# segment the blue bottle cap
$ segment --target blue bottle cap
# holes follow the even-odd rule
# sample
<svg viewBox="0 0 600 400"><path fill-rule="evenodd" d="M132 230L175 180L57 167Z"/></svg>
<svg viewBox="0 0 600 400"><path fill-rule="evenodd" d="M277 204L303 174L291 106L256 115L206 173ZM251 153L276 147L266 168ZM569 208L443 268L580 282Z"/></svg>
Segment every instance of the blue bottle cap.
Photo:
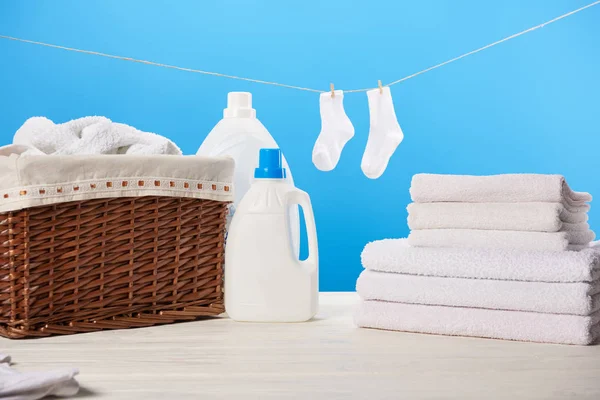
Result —
<svg viewBox="0 0 600 400"><path fill-rule="evenodd" d="M259 156L259 166L255 170L254 178L263 179L282 179L286 177L286 172L285 168L282 168L282 157L280 149L260 149Z"/></svg>

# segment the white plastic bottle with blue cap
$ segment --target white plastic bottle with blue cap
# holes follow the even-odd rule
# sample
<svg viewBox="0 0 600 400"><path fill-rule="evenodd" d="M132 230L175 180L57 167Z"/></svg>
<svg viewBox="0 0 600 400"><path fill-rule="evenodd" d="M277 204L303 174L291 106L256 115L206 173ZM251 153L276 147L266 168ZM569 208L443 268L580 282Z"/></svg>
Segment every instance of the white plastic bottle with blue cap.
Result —
<svg viewBox="0 0 600 400"><path fill-rule="evenodd" d="M256 117L256 111L252 106L252 94L247 92L230 92L227 96L227 107L223 112L223 118L211 131L205 139L197 152L197 155L208 156L230 156L235 160L234 180L234 201L232 205L230 214L234 214L241 200L249 189L254 179L254 169L257 165L259 150L263 148L274 148L279 147L264 125ZM290 211L290 226L295 253L299 254L299 234L300 228L298 210L295 206ZM287 172L285 180L293 186L294 185L293 176L283 155L283 166Z"/></svg>
<svg viewBox="0 0 600 400"><path fill-rule="evenodd" d="M230 318L239 321L268 322L300 322L309 320L316 314L318 306L318 247L316 229L312 207L308 194L285 181L286 172L282 165L281 153L279 149L261 149L254 182L241 201L231 222L225 255L225 308ZM305 218L308 240L308 257L304 260L299 260L293 248L289 226L289 211L292 205L302 206Z"/></svg>

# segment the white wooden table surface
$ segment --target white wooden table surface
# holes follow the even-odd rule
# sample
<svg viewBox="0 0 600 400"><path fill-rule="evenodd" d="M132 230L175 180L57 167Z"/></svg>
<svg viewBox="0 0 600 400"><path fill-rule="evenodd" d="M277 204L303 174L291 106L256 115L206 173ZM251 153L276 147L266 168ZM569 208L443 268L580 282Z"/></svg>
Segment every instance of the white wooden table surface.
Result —
<svg viewBox="0 0 600 400"><path fill-rule="evenodd" d="M286 398L313 399L435 399L446 398L469 399L600 399L600 346L586 347L521 343L506 341L449 337L359 329L353 326L351 312L357 298L354 293L323 293L321 297L321 309L315 321L299 324L264 324L236 323L226 318L148 328L105 332L22 341L0 340L0 352L11 354L19 370L40 370L64 366L78 366L81 372L78 378L84 389L78 398L135 399Z"/></svg>

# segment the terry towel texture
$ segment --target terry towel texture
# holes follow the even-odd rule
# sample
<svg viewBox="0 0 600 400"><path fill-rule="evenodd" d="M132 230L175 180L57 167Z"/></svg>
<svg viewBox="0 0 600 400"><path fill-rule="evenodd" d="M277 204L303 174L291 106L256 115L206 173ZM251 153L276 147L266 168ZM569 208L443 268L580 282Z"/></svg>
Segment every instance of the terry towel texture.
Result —
<svg viewBox="0 0 600 400"><path fill-rule="evenodd" d="M355 323L360 327L423 333L491 338L548 343L587 345L596 342L600 333L600 311L588 316L584 316L515 311L493 310L474 308L438 306L371 301L363 301L355 311Z"/></svg>
<svg viewBox="0 0 600 400"><path fill-rule="evenodd" d="M411 232L408 238L410 245L417 247L438 247L481 248L558 251L581 250L596 236L587 223L591 197L588 193L571 191L562 175L515 174L488 176L473 176L418 174L413 177L410 192L414 202L408 206L408 222Z"/></svg>
<svg viewBox="0 0 600 400"><path fill-rule="evenodd" d="M406 239L386 239L372 242L366 245L361 255L362 266L369 270L427 276L488 279L544 282L592 282L600 279L600 242L591 243L590 247L578 252L515 251L508 249L448 248L426 248L410 247Z"/></svg>
<svg viewBox="0 0 600 400"><path fill-rule="evenodd" d="M151 155L161 154L182 155L181 151L173 142L162 136L153 133L141 131L125 124L115 123L104 117L93 116L76 119L62 124L57 124L44 117L37 117L29 118L15 134L13 140L13 144L28 147L23 155L35 155L106 154L128 154Z"/></svg>
<svg viewBox="0 0 600 400"><path fill-rule="evenodd" d="M572 191L560 175L530 175L464 176L420 174L414 176L410 192L414 202L407 207L410 232L408 239L391 239L368 243L361 256L364 269L357 282L357 291L362 301L355 315L357 325L363 327L436 334L469 336L539 342L586 345L596 341L600 332L600 244L591 242L596 236L587 223L591 195Z"/></svg>
<svg viewBox="0 0 600 400"><path fill-rule="evenodd" d="M461 229L426 229L424 230L414 230L409 234L408 241L411 246L420 247L442 247L475 248L530 250L558 251L579 250L584 248L596 238L594 232L588 229L584 231L542 232L487 230Z"/></svg>
<svg viewBox="0 0 600 400"><path fill-rule="evenodd" d="M440 277L429 277L414 275L388 273L366 270L361 273L357 283L357 292L363 300L376 300L414 304L452 306L561 314L588 315L600 309L600 282L551 283Z"/></svg>
<svg viewBox="0 0 600 400"><path fill-rule="evenodd" d="M413 176L410 191L413 202L475 202L479 203L500 202L543 202L564 203L570 206L581 206L593 199L589 193L575 192L570 189L563 176L559 175L524 174L511 174L488 176L446 175L430 174L418 174Z"/></svg>
<svg viewBox="0 0 600 400"><path fill-rule="evenodd" d="M579 252L518 251L513 249L451 248L412 248L405 239L389 239L369 243L362 252L361 259L365 269L357 282L357 290L362 300L355 314L356 325L363 327L413 332L481 337L539 342L586 345L595 342L599 334L600 304L600 243L595 243Z"/></svg>
<svg viewBox="0 0 600 400"><path fill-rule="evenodd" d="M432 229L466 229L553 232L578 230L589 230L587 211L591 208L587 205L580 207L581 211L571 212L559 203L530 202L526 203L456 203L444 202L442 203L412 203L408 205L408 225L411 230Z"/></svg>

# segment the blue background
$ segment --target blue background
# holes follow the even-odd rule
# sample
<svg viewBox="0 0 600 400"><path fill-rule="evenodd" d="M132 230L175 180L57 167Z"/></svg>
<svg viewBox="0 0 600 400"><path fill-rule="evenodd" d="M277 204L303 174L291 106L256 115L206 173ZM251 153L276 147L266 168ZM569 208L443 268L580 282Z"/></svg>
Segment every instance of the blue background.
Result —
<svg viewBox="0 0 600 400"><path fill-rule="evenodd" d="M382 238L407 236L406 211L411 176L418 172L473 174L527 172L564 174L573 188L600 196L599 161L600 131L600 5L562 21L393 87L394 104L405 137L380 180L369 180L361 173L360 162L369 131L366 94L346 94L344 106L356 129L355 138L349 142L335 171L320 173L311 163L311 149L320 129L317 94L205 76L0 40L0 142L5 145L28 116L44 115L58 123L86 115L100 115L172 138L188 154L193 154L222 114L228 91L252 91L258 116L277 140L291 166L298 186L311 194L317 220L320 245L321 290L353 290L360 268L360 252L367 242ZM475 0L373 1L328 0L280 1L183 1L129 0L28 2L0 0L0 34L207 70L327 90L331 81L340 89L373 87L379 79L387 83L497 40L586 4L592 0L543 0L490 2ZM590 219L592 227L600 227L600 213L592 208Z"/></svg>

